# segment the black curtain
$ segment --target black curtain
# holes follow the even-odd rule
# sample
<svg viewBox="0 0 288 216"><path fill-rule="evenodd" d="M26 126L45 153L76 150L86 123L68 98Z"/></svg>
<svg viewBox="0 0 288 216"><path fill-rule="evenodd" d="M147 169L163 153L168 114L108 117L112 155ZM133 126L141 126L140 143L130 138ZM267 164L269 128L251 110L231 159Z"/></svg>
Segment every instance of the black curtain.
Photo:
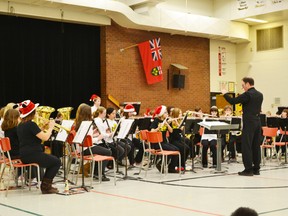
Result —
<svg viewBox="0 0 288 216"><path fill-rule="evenodd" d="M44 106L50 106L56 109L63 107L72 106L74 109L70 117L75 117L75 113L80 103L89 103L89 99L92 94L100 95L100 27L81 25L25 18L12 16L6 16L0 15L0 24L1 28L0 39L0 69L1 73L0 90L0 102L1 108L10 102L20 102L27 99ZM57 112L54 112L51 116L55 116Z"/></svg>

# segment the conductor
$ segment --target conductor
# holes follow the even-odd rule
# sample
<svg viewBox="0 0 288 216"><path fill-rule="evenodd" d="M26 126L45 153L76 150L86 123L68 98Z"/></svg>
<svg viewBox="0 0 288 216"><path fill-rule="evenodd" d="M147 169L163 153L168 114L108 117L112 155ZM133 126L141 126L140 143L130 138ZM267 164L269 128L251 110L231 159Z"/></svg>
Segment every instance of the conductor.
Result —
<svg viewBox="0 0 288 216"><path fill-rule="evenodd" d="M242 146L242 158L245 169L241 172L237 173L242 176L247 176L260 175L260 171L261 153L260 149L261 139L261 127L260 116L261 108L263 100L263 94L254 88L254 79L249 77L244 77L242 80L242 88L246 91L235 98L231 98L227 93L227 91L223 86L221 91L227 101L231 104L236 104L241 103L242 105L243 117L242 115L243 120L242 139L241 138Z"/></svg>

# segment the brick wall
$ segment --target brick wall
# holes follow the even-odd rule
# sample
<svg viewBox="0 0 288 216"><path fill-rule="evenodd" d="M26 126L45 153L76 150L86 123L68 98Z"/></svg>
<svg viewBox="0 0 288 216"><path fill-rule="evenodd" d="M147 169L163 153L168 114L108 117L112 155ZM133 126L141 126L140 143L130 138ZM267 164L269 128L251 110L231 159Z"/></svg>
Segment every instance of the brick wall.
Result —
<svg viewBox="0 0 288 216"><path fill-rule="evenodd" d="M162 105L180 107L183 111L190 110L194 110L195 106L200 106L205 111L209 111L210 103L210 87L209 64L209 40L204 38L190 37L154 32L143 31L124 28L114 23L110 26L102 27L101 32L101 89L102 103L104 107L115 106L107 99L108 93L116 98L119 102L130 101L140 101L141 105L140 114L143 114L147 108L153 109L157 106ZM164 81L149 86L146 81L141 59L137 46L125 50L120 53L120 49L146 41L160 36L163 59L162 58ZM172 63L179 63L189 68L180 73L185 75L185 88L180 90L172 88L171 79L169 90L167 88L167 70L169 69L170 78L172 78L172 74L179 72L169 65Z"/></svg>

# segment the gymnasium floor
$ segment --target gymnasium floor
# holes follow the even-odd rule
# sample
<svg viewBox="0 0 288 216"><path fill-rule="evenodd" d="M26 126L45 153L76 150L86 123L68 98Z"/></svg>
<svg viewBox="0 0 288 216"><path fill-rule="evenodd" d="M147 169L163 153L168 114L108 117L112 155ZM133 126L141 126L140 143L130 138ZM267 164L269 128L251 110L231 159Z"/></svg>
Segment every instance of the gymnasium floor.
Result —
<svg viewBox="0 0 288 216"><path fill-rule="evenodd" d="M229 216L234 210L241 206L255 209L259 215L276 216L288 216L288 202L287 198L288 178L288 165L280 165L275 161L266 161L266 165L261 168L261 175L252 177L238 176L237 172L243 170L243 163L222 163L221 171L228 170L224 173L211 173L213 169L205 168L204 170L196 168L194 172L188 171L179 178L178 174L169 174L160 178L160 174L156 168L149 170L146 179L143 170L140 175L135 175L139 172L139 168L135 168L128 170L128 179L122 179L123 175L117 174L117 182L115 187L113 183L112 172L108 171L107 176L111 177L111 181L99 183L94 180L93 187L90 191L72 195L61 195L57 194L47 195L43 195L34 186L30 192L28 188L9 190L8 197L5 197L5 191L0 192L0 216L57 215L83 215L87 216L98 215L114 215L121 216L138 215L136 216L152 215L179 216L194 215L202 216L209 215L218 216L225 215ZM63 177L59 176L54 181L60 180L56 185L62 193L64 189ZM86 177L83 185L79 177L78 186L89 185L89 179ZM192 161L188 161L188 169L191 162ZM122 166L119 170L124 171ZM75 186L69 184L70 188ZM200 165L195 164L196 167Z"/></svg>

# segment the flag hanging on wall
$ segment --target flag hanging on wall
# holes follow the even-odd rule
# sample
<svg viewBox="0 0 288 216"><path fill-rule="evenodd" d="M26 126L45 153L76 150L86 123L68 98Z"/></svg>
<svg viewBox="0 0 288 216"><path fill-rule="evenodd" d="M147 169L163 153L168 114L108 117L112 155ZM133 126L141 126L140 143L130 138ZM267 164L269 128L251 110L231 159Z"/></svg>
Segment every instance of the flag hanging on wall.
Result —
<svg viewBox="0 0 288 216"><path fill-rule="evenodd" d="M156 38L151 40L140 43L138 46L142 60L143 66L145 71L146 79L148 84L153 84L159 82L163 80L162 65L162 55L160 43L160 38Z"/></svg>

